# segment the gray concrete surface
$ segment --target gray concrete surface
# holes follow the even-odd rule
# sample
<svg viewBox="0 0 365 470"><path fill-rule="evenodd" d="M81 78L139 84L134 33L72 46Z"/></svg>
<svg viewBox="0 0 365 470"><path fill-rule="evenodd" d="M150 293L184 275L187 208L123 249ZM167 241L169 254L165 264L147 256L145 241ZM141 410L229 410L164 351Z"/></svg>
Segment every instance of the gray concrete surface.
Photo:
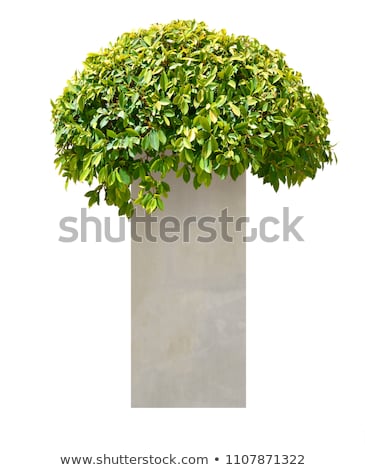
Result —
<svg viewBox="0 0 365 470"><path fill-rule="evenodd" d="M218 236L214 242L204 243L196 241L198 236L205 237L210 236L194 223L189 224L190 242L183 242L181 232L179 241L167 243L158 238L157 242L146 241L145 225L140 223L135 224L137 233L143 236L143 242L132 241L132 407L245 407L245 377L245 246L242 240L243 233L235 232L232 224L227 225L234 242L222 241L220 223L205 225L216 228ZM181 222L190 216L208 216L218 217L224 208L228 208L228 215L236 217L245 216L245 176L236 181L215 179L209 188L194 189L191 183L187 184L172 175L167 180L171 187L171 193L165 203L165 211L156 214L158 221L151 224L153 234L157 234L162 217L174 216Z"/></svg>

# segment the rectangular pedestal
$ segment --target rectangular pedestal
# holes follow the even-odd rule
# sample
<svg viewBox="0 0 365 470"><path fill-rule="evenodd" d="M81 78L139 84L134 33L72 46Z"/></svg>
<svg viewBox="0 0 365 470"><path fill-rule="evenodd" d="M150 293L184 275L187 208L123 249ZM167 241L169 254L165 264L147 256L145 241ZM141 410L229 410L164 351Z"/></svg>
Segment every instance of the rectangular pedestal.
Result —
<svg viewBox="0 0 365 470"><path fill-rule="evenodd" d="M244 223L236 220L245 216L245 176L240 177L237 181L214 179L211 186L197 189L172 175L167 180L171 187L171 192L165 202L165 211L155 212L149 222L134 219L132 223L132 306L132 407L245 407L245 245L243 241ZM140 210L137 216L146 217Z"/></svg>

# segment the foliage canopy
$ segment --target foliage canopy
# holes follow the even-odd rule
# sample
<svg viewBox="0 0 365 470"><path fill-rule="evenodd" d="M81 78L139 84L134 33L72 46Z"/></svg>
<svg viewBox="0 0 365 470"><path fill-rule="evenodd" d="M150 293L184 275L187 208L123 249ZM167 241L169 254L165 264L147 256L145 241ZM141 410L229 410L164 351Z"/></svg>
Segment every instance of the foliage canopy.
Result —
<svg viewBox="0 0 365 470"><path fill-rule="evenodd" d="M303 84L301 74L290 68L284 60L284 54L277 50L271 50L250 37L230 35L223 31L209 31L204 23L193 21L174 21L165 25L155 24L148 29L122 34L113 44L97 53L88 54L82 72L76 72L58 99L52 103L52 117L56 139L57 157L54 162L67 181L86 181L97 186L86 193L90 206L99 200L102 189L107 203L118 207L120 215L132 216L136 204L141 204L149 214L157 208L163 209L163 199L170 189L164 178L171 169L187 182L192 178L194 186L209 185L214 173L223 179L230 175L234 180L248 169L278 190L280 182L289 185L299 184L307 177L314 178L318 169L335 159L328 137L329 131L327 113L322 99ZM131 198L130 183L138 181L140 191L137 198Z"/></svg>

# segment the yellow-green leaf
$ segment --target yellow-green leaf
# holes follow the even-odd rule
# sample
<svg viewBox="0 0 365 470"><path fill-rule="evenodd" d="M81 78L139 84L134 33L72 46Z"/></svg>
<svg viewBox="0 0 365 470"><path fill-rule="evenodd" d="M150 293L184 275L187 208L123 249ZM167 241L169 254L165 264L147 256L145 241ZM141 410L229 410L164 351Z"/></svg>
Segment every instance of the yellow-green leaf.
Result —
<svg viewBox="0 0 365 470"><path fill-rule="evenodd" d="M230 102L228 103L233 113L234 114L239 117L241 114L240 110L234 103Z"/></svg>

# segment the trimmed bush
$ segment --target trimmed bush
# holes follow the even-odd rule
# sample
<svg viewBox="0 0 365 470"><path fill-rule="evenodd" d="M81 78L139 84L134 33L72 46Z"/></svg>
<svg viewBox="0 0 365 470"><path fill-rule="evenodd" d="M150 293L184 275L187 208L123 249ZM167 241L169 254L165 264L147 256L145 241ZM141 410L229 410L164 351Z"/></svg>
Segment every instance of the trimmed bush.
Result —
<svg viewBox="0 0 365 470"><path fill-rule="evenodd" d="M66 180L86 182L96 187L86 193L90 206L99 202L101 191L108 205L118 206L120 215L132 216L136 204L143 206L148 213L164 208L163 201L170 189L164 178L172 170L186 182L192 180L195 188L210 184L214 173L223 179L230 177L235 180L248 169L277 191L281 181L289 186L301 183L306 177L314 178L318 169L335 159L328 137L329 133L327 111L321 98L304 85L300 74L289 67L280 51L272 50L251 37L230 35L224 30L210 32L205 24L194 21L174 21L165 25L155 24L148 29L122 34L113 44L97 53L89 54L84 63L84 69L69 81L63 93L51 106L57 152L55 163ZM131 198L130 183L138 181L140 190L137 198Z"/></svg>

